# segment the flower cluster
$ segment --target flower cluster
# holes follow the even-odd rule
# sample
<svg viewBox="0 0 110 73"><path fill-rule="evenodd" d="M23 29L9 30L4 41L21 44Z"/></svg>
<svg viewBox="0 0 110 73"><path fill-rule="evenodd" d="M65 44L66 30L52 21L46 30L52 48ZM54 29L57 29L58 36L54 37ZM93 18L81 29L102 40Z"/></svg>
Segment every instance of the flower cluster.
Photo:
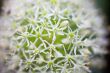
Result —
<svg viewBox="0 0 110 73"><path fill-rule="evenodd" d="M77 0L51 0L23 0L21 6L22 4L22 12L17 15L14 22L14 25L16 25L16 30L14 36L12 37L14 44L16 47L15 54L13 55L17 55L19 58L18 66L20 72L33 73L81 73L79 72L83 73L90 72L88 67L89 63L89 56L91 55L92 51L92 43L89 41L96 39L96 34L92 28L94 28L90 26L94 26L94 20L89 19L90 13L85 9L79 4L78 5ZM93 16L90 17L93 18Z"/></svg>

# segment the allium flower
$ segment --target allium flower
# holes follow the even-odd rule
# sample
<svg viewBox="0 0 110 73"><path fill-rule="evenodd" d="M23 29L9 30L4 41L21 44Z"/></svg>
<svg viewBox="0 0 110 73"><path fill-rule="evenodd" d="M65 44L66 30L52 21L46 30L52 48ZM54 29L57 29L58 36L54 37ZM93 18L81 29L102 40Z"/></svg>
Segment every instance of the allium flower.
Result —
<svg viewBox="0 0 110 73"><path fill-rule="evenodd" d="M14 43L14 46L16 46L15 54L13 55L17 55L19 57L18 64L17 62L18 66L20 72L33 73L85 73L90 72L89 67L86 65L89 65L90 61L89 62L89 57L92 53L93 47L91 39L92 40L97 39L96 32L94 32L96 25L97 21L95 21L96 16L97 17L95 9L93 10L90 5L90 9L86 9L89 7L85 7L85 3L81 4L80 1L83 2L80 0L23 0L21 4L22 9L21 7L17 8L22 10L22 12L21 13L17 13L17 14L14 19L15 20L14 23L16 25L16 29L15 33L12 38ZM85 1L87 0L83 0Z"/></svg>

